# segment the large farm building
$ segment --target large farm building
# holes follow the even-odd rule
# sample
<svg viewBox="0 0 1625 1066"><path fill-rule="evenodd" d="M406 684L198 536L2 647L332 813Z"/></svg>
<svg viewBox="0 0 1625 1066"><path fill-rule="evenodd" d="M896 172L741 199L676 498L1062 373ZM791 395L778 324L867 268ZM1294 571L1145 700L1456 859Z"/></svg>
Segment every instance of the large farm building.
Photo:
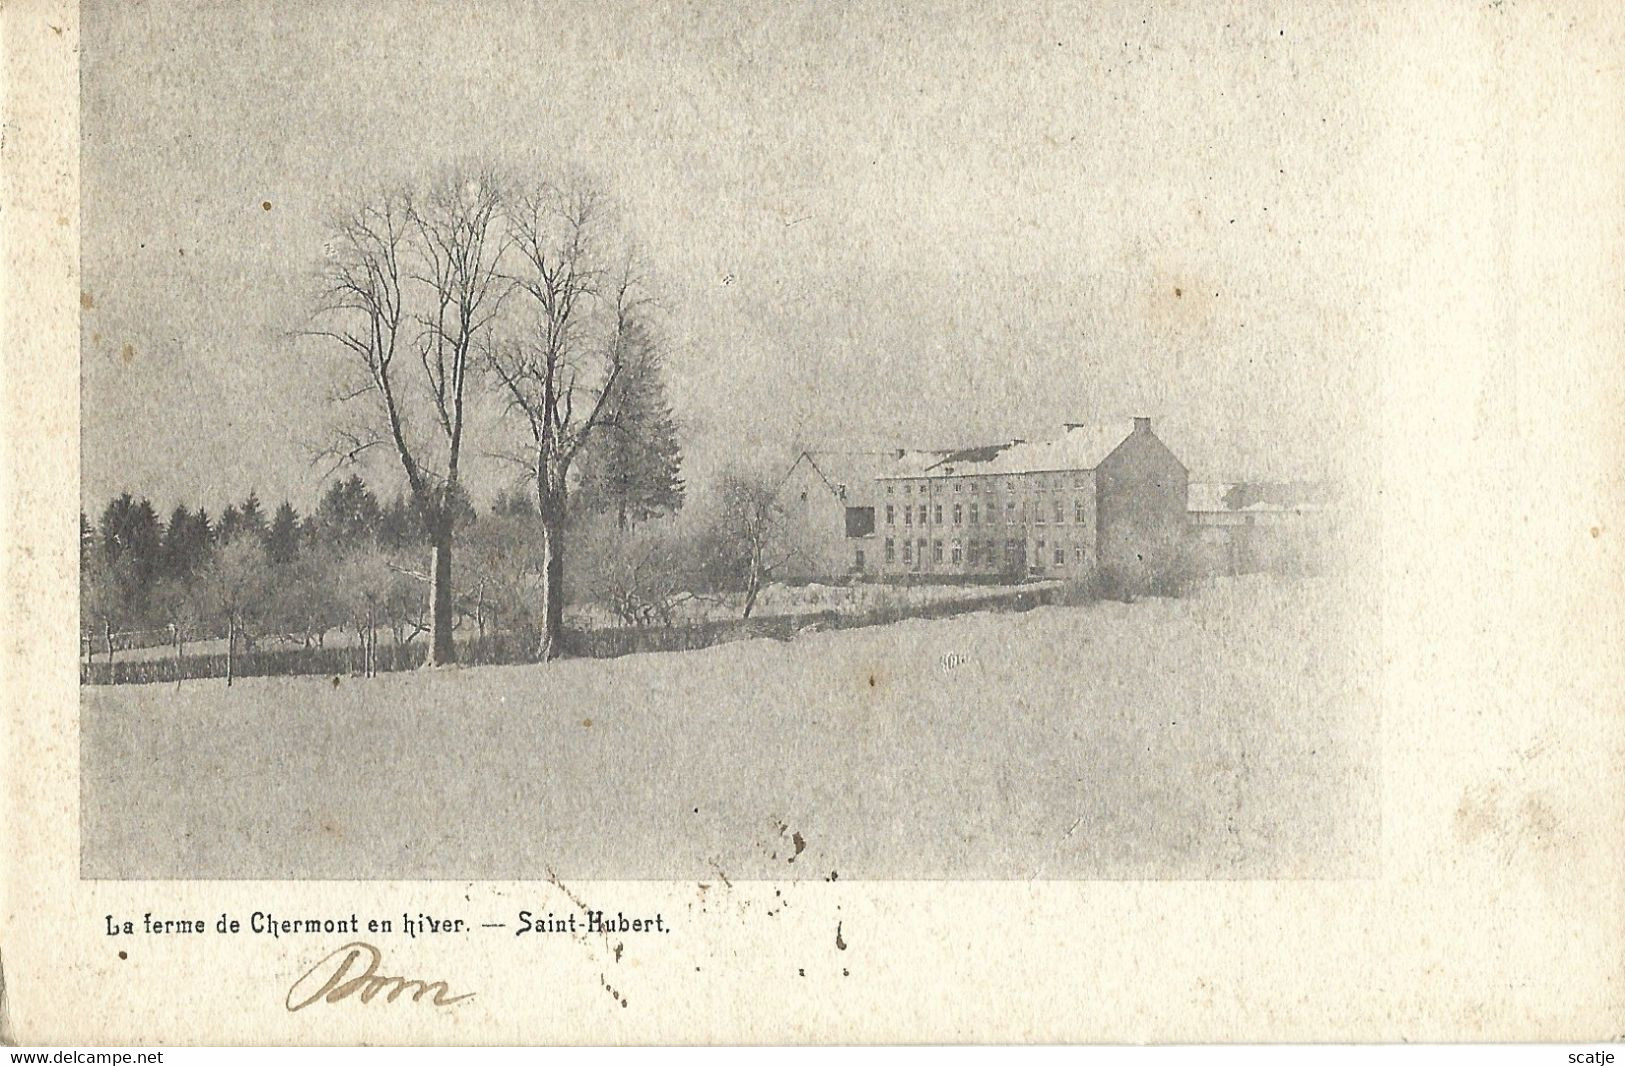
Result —
<svg viewBox="0 0 1625 1066"><path fill-rule="evenodd" d="M1153 568L1177 550L1187 526L1187 469L1153 431L1148 417L1101 426L1070 424L1054 438L939 451L804 452L781 484L779 498L789 515L795 558L789 572L804 577L837 577L851 574L1012 575L1081 576L1098 567Z"/></svg>

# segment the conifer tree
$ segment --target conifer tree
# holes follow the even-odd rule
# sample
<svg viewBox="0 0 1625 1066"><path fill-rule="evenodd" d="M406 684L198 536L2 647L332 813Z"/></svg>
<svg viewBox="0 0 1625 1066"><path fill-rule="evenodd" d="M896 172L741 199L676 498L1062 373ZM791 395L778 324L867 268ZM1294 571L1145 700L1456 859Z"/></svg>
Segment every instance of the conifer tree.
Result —
<svg viewBox="0 0 1625 1066"><path fill-rule="evenodd" d="M380 507L377 498L358 474L352 474L349 478L333 482L324 493L313 516L317 538L328 547L346 551L375 539L380 519Z"/></svg>
<svg viewBox="0 0 1625 1066"><path fill-rule="evenodd" d="M229 503L222 513L216 529L215 540L218 546L224 547L232 543L242 531L242 517L236 505Z"/></svg>
<svg viewBox="0 0 1625 1066"><path fill-rule="evenodd" d="M267 534L268 524L256 491L252 490L240 509L240 517L243 531L251 534L258 539L263 540Z"/></svg>
<svg viewBox="0 0 1625 1066"><path fill-rule="evenodd" d="M645 324L638 322L629 329L627 362L611 387L599 432L587 442L580 459L581 481L579 496L581 506L590 512L613 515L617 527L624 530L632 523L681 508L685 488L680 475L682 459L676 422L666 396L661 351Z"/></svg>
<svg viewBox="0 0 1625 1066"><path fill-rule="evenodd" d="M266 536L266 550L269 561L274 565L285 565L292 562L298 555L300 544L300 530L299 517L289 501L283 501L276 511Z"/></svg>

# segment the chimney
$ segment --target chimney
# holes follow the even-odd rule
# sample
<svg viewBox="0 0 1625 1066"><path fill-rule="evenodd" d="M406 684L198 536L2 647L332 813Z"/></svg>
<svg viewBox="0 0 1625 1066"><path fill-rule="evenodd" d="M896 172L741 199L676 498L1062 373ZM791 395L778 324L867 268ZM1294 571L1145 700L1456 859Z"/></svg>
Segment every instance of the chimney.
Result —
<svg viewBox="0 0 1625 1066"><path fill-rule="evenodd" d="M1138 416L1133 418L1133 424L1134 432L1145 432L1149 433L1151 430L1151 419L1146 416Z"/></svg>

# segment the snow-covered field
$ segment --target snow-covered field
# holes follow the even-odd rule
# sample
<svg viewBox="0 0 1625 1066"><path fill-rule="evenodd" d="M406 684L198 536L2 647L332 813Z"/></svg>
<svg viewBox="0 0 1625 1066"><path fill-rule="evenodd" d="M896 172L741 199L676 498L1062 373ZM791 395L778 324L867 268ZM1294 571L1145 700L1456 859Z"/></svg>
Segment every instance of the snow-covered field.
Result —
<svg viewBox="0 0 1625 1066"><path fill-rule="evenodd" d="M228 690L218 681L82 689L83 875L100 878L540 878L625 879L1243 877L1357 876L1371 873L1376 841L1378 731L1369 637L1373 628L1332 582L1259 577L1219 581L1190 598L992 613L718 646L705 651L386 675L374 679L248 678Z"/></svg>

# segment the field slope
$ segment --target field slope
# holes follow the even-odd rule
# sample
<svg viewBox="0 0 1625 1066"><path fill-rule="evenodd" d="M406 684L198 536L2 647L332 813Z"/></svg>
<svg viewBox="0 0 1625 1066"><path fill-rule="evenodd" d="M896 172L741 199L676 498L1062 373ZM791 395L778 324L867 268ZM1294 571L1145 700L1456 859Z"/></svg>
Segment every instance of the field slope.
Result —
<svg viewBox="0 0 1625 1066"><path fill-rule="evenodd" d="M83 875L93 878L613 879L1299 877L1371 876L1376 837L1378 732L1367 640L1371 628L1326 581L1223 580L1186 599L1045 608L726 645L706 651L339 679L284 678L84 689L81 738Z"/></svg>

